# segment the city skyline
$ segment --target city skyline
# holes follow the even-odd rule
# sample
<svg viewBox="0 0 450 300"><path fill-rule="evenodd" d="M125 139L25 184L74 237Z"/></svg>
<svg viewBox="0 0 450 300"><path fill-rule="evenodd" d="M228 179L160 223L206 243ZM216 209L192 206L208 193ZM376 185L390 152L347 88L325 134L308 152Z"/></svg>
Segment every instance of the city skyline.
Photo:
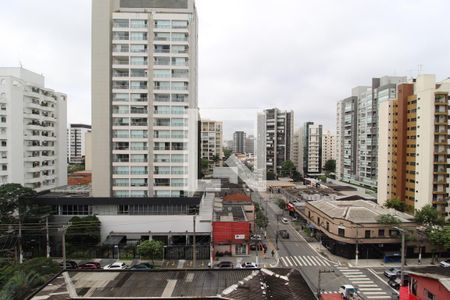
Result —
<svg viewBox="0 0 450 300"><path fill-rule="evenodd" d="M199 43L199 109L244 108L264 109L272 107L295 110L295 120L320 122L328 129L335 131L335 102L346 97L349 87L364 84L362 78L392 75L416 76L418 72L436 74L436 79L446 79L445 47L434 47L439 20L443 18L450 5L444 1L434 1L432 5L424 1L413 3L384 1L390 9L385 9L386 5L365 3L354 1L336 4L331 1L322 1L311 3L296 1L287 1L284 6L275 6L275 1L264 1L265 5L259 5L257 14L251 13L256 1L227 1L227 6L221 6L220 1L200 0L196 3L201 19L199 25L201 36ZM68 93L68 123L90 123L90 1L66 1L62 4L44 1L38 3L22 0L10 4L8 9L0 11L0 32L9 42L8 47L4 48L0 60L0 66L22 66L30 70L44 73L49 85ZM419 14L424 21L412 23L399 15L414 16ZM308 26L316 18L312 11L320 11L322 15L320 24ZM423 43L412 48L408 45L419 37ZM439 36L439 41L445 44L450 41L450 37ZM272 22L263 22L268 18L273 18ZM37 13L41 18L32 18ZM383 23L377 18L382 15ZM50 5L55 10L47 10ZM206 114L201 117L212 118Z"/></svg>

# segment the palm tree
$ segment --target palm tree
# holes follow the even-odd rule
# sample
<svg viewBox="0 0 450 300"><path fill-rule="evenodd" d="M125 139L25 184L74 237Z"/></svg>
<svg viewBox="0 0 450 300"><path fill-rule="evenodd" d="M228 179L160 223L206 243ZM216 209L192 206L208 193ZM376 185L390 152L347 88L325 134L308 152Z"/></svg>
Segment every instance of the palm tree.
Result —
<svg viewBox="0 0 450 300"><path fill-rule="evenodd" d="M14 274L8 281L5 285L0 293L0 299L9 300L14 300L25 299L28 294L32 291L32 289L43 282L43 278L36 273L32 271L27 273L21 270L14 273Z"/></svg>

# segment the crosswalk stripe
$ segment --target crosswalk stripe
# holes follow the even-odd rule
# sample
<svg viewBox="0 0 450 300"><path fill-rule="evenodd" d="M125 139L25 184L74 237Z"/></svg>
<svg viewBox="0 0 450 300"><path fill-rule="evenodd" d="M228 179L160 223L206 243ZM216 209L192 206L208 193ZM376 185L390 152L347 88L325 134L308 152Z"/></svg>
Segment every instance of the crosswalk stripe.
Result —
<svg viewBox="0 0 450 300"><path fill-rule="evenodd" d="M343 275L359 275L364 273L360 271L356 271L354 272L343 272Z"/></svg>
<svg viewBox="0 0 450 300"><path fill-rule="evenodd" d="M323 263L327 266L331 266L331 265L328 261L324 260L323 259Z"/></svg>
<svg viewBox="0 0 450 300"><path fill-rule="evenodd" d="M285 257L286 261L288 262L290 266L294 266L293 265L288 257Z"/></svg>
<svg viewBox="0 0 450 300"><path fill-rule="evenodd" d="M366 291L382 291L382 289L380 288L363 288L365 287L361 288L360 286L359 290L363 292Z"/></svg>
<svg viewBox="0 0 450 300"><path fill-rule="evenodd" d="M307 265L306 262L302 256L298 256L298 257L302 262L305 267Z"/></svg>
<svg viewBox="0 0 450 300"><path fill-rule="evenodd" d="M367 276L363 274L344 274L345 277L350 278L367 278Z"/></svg>
<svg viewBox="0 0 450 300"><path fill-rule="evenodd" d="M386 295L386 292L380 291L373 292L367 291L369 292L363 292L363 294L368 295Z"/></svg>
<svg viewBox="0 0 450 300"><path fill-rule="evenodd" d="M360 279L357 280L359 281L355 281L351 280L352 283L356 284L365 283L370 284L368 283L372 284L374 283L373 281L369 280L360 281Z"/></svg>
<svg viewBox="0 0 450 300"><path fill-rule="evenodd" d="M280 257L280 259L281 259L283 264L286 266L288 266L284 258L285 257Z"/></svg>
<svg viewBox="0 0 450 300"><path fill-rule="evenodd" d="M315 261L316 263L317 261L317 265L320 266L321 265L321 261L316 257L314 256L310 256L311 260Z"/></svg>
<svg viewBox="0 0 450 300"><path fill-rule="evenodd" d="M310 261L309 257L305 256L304 257L306 261L307 261L308 265L312 266L315 265L315 263L314 265L312 261Z"/></svg>
<svg viewBox="0 0 450 300"><path fill-rule="evenodd" d="M298 266L302 266L301 262L300 261L297 257L294 256L293 259L294 260L298 263Z"/></svg>
<svg viewBox="0 0 450 300"><path fill-rule="evenodd" d="M374 284L358 284L359 289L360 288L369 287L378 287L378 285Z"/></svg>
<svg viewBox="0 0 450 300"><path fill-rule="evenodd" d="M381 296L368 296L365 298L370 299L378 299L376 300L381 299L392 299L392 297L390 296L383 296L379 295Z"/></svg>

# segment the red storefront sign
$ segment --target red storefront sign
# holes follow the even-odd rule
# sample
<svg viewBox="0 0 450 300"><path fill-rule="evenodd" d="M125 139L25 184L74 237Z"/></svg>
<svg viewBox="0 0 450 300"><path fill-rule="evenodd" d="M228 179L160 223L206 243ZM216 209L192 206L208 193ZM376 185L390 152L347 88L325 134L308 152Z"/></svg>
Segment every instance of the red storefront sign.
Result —
<svg viewBox="0 0 450 300"><path fill-rule="evenodd" d="M249 240L250 236L250 223L246 221L236 222L225 222L220 221L216 222L213 222L212 227L213 225L213 240L215 244L240 244L245 242Z"/></svg>

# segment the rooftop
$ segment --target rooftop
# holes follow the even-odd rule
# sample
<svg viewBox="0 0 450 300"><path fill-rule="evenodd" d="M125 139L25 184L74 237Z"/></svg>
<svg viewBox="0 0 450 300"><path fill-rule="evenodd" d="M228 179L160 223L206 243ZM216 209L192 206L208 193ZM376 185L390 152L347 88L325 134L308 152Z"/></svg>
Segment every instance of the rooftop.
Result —
<svg viewBox="0 0 450 300"><path fill-rule="evenodd" d="M450 268L434 267L419 267L417 268L411 268L407 270L406 269L406 273L434 279L438 280L449 292L450 290Z"/></svg>
<svg viewBox="0 0 450 300"><path fill-rule="evenodd" d="M387 209L371 201L363 200L341 201L343 200L336 201L318 200L316 201L311 201L306 205L310 205L316 208L332 218L344 219L356 223L377 223L378 217L384 214L390 214L395 216L402 222L414 222L414 217L405 213L400 212L393 209Z"/></svg>
<svg viewBox="0 0 450 300"><path fill-rule="evenodd" d="M65 272L54 278L30 299L36 300L40 299L57 300L70 298L85 299L105 299L105 297L113 297L117 299L134 299L140 298L173 299L224 299L249 300L270 299L301 300L314 299L314 295L299 272L293 269L274 269L248 270L244 269L190 270L129 271L75 271Z"/></svg>

